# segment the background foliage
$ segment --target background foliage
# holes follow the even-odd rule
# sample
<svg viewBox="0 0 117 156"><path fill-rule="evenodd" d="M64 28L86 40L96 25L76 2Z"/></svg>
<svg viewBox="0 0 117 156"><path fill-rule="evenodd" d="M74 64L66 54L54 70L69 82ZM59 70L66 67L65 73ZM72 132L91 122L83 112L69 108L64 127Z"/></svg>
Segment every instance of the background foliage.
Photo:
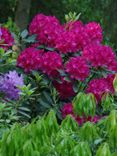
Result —
<svg viewBox="0 0 117 156"><path fill-rule="evenodd" d="M12 19L16 21L17 25L22 29L26 28L26 27L33 16L39 12L45 13L47 15L54 15L59 18L63 23L64 19L64 15L71 11L74 12L80 13L81 11L81 16L80 18L85 22L95 21L100 22L102 26L105 31L107 38L110 39L111 42L116 44L117 42L116 35L117 37L117 20L116 16L117 8L117 4L116 0L82 0L59 0L58 4L56 1L52 0L44 0L46 1L40 0L35 0L37 1L31 0L0 0L0 22L6 22L9 16L13 18ZM29 4L31 5L26 5Z"/></svg>

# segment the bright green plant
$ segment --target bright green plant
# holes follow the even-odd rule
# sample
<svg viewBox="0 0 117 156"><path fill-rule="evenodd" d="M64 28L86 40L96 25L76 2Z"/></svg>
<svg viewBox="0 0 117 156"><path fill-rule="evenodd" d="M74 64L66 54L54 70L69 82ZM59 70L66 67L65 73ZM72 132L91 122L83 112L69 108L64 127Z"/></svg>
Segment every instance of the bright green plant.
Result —
<svg viewBox="0 0 117 156"><path fill-rule="evenodd" d="M95 115L96 107L96 101L94 95L90 93L91 94L87 94L80 92L82 93L78 93L76 97L74 98L72 103L73 103L74 112L79 115L82 116L82 114L85 114L86 116L90 116L88 115L93 116Z"/></svg>
<svg viewBox="0 0 117 156"><path fill-rule="evenodd" d="M78 126L74 119L73 119L69 116L64 120L63 120L61 125L58 125L56 117L54 111L50 111L50 112L46 117L46 115L42 117L37 120L34 120L32 123L22 127L20 124L15 124L11 129L4 133L3 137L0 141L0 155L3 156L21 156L19 155L26 156L31 156L33 155L38 156L42 156L46 155L51 156L93 156L115 156L117 151L117 145L115 146L106 135L101 135L101 131L100 127L101 125L105 129L104 133L108 133L109 136L111 136L111 132L107 132L113 127L107 127L106 124L107 122L111 122L111 117L114 116L117 118L117 112L115 111L111 112L111 114L106 118L99 123L94 125L88 122L83 125L83 127L78 127ZM111 141L115 140L116 136L114 135L112 140ZM117 126L117 122L115 122L115 126Z"/></svg>
<svg viewBox="0 0 117 156"><path fill-rule="evenodd" d="M96 156L111 156L110 150L108 145L109 144L105 143L101 145L98 150L96 154Z"/></svg>

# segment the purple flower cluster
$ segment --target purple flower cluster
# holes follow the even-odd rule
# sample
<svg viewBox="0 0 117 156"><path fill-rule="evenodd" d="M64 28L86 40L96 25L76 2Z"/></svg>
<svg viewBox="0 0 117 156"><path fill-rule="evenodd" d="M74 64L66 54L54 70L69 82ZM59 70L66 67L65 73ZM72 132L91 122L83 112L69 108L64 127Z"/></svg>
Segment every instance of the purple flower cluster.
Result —
<svg viewBox="0 0 117 156"><path fill-rule="evenodd" d="M9 71L9 73L7 73L0 77L0 92L4 93L5 97L11 99L17 100L20 96L20 89L17 87L22 87L24 84L23 80L23 76L20 74L19 74L15 71Z"/></svg>

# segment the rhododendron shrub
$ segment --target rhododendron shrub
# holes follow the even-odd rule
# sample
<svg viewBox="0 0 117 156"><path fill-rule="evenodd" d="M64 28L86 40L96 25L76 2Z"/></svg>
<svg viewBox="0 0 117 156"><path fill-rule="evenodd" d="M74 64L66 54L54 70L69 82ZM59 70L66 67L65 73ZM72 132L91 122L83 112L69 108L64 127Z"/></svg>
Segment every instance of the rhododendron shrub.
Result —
<svg viewBox="0 0 117 156"><path fill-rule="evenodd" d="M34 69L38 74L46 75L49 82L48 85L52 84L49 89L51 90L51 86L55 88L59 96L59 102L63 104L69 103L62 108L62 116L65 117L65 114L71 114L74 118L74 113L72 112L72 108L70 104L75 95L81 91L83 91L86 93L93 93L96 99L97 109L100 107L100 102L102 97L104 93L114 94L114 90L113 83L114 75L117 71L117 62L115 53L111 47L107 45L102 45L103 39L103 32L101 27L99 23L94 22L90 22L85 24L78 20L70 21L62 25L56 17L52 16L48 16L41 14L37 14L32 21L29 26L29 35L36 35L35 43L31 44L19 54L17 61L17 66L23 69L26 73L30 74ZM89 116L90 117L83 117L77 116L76 119L80 124L86 121L90 121L95 122L99 120L100 118L99 114L93 117Z"/></svg>

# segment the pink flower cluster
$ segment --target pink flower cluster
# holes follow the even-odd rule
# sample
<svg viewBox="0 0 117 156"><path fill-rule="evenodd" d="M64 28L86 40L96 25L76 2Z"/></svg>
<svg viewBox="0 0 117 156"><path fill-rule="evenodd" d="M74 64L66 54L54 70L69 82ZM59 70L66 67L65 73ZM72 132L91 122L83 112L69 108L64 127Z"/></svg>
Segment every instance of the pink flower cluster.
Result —
<svg viewBox="0 0 117 156"><path fill-rule="evenodd" d="M101 24L99 24L95 22L91 22L87 24L86 23L85 28L87 33L91 41L91 42L96 43L101 43L103 39L102 30L102 29L100 25Z"/></svg>
<svg viewBox="0 0 117 156"><path fill-rule="evenodd" d="M92 44L88 45L88 46L84 48L83 52L83 56L92 66L97 67L105 67L103 66L107 67L114 61L116 57L115 58L115 54L112 49L108 46L96 44Z"/></svg>
<svg viewBox="0 0 117 156"><path fill-rule="evenodd" d="M58 77L59 73L59 72L56 70L61 69L63 68L62 63L62 59L60 55L61 54L59 54L56 52L48 52L43 54L41 64L43 73L45 73L49 76L53 78L54 78Z"/></svg>
<svg viewBox="0 0 117 156"><path fill-rule="evenodd" d="M71 117L77 121L79 125L81 125L86 122L88 121L96 123L97 122L101 119L101 117L96 115L94 117L88 116L89 117L81 116L83 117L77 116L76 117L73 111L73 107L72 103L66 103L63 107L61 111L62 111L62 116L64 119L67 115L71 115Z"/></svg>
<svg viewBox="0 0 117 156"><path fill-rule="evenodd" d="M59 21L55 17L51 16L46 16L42 14L39 14L35 16L31 23L29 27L29 30L30 34L37 34L37 39L40 43L41 44L45 44L45 45L53 47L53 46L58 50L63 53L73 52L77 52L78 50L82 50L85 46L93 42L94 43L98 44L103 41L101 40L103 39L102 30L101 26L97 23L95 22L91 22L85 25L80 21L70 22L64 25L61 25Z"/></svg>
<svg viewBox="0 0 117 156"><path fill-rule="evenodd" d="M53 82L54 86L58 92L62 100L63 99L67 99L75 95L75 92L73 90L73 86L72 82L67 82L69 81L64 80L64 78L62 78L61 83L60 83L56 81Z"/></svg>
<svg viewBox="0 0 117 156"><path fill-rule="evenodd" d="M66 64L66 72L70 75L71 79L74 79L82 81L86 79L88 77L89 73L89 68L86 62L83 58L78 56L79 57L74 57L69 60Z"/></svg>
<svg viewBox="0 0 117 156"><path fill-rule="evenodd" d="M37 40L42 44L44 44L50 46L55 46L55 41L59 33L62 33L60 32L64 30L63 29L59 22L55 17L51 16L46 16L42 14L37 14L32 21L29 27L29 30L30 34L37 34Z"/></svg>
<svg viewBox="0 0 117 156"><path fill-rule="evenodd" d="M26 71L24 72L29 72L33 70L39 70L51 77L54 78L58 76L58 71L56 70L64 68L62 66L62 59L60 55L56 52L48 52L46 53L42 50L37 50L36 48L30 47L31 48L26 48L19 56L17 60L17 66L22 68Z"/></svg>
<svg viewBox="0 0 117 156"><path fill-rule="evenodd" d="M32 70L37 70L41 68L42 55L43 51L42 50L38 50L34 48L30 47L32 48L26 48L19 56L17 60L17 66L22 68L26 71L24 72L30 72Z"/></svg>
<svg viewBox="0 0 117 156"><path fill-rule="evenodd" d="M113 82L114 77L111 75L106 78L95 79L91 80L86 91L88 92L86 93L93 93L95 96L97 100L97 101L101 101L101 99L104 93L114 93Z"/></svg>
<svg viewBox="0 0 117 156"><path fill-rule="evenodd" d="M12 46L14 42L14 39L11 34L7 28L3 27L0 26L0 48L2 48L6 50Z"/></svg>

